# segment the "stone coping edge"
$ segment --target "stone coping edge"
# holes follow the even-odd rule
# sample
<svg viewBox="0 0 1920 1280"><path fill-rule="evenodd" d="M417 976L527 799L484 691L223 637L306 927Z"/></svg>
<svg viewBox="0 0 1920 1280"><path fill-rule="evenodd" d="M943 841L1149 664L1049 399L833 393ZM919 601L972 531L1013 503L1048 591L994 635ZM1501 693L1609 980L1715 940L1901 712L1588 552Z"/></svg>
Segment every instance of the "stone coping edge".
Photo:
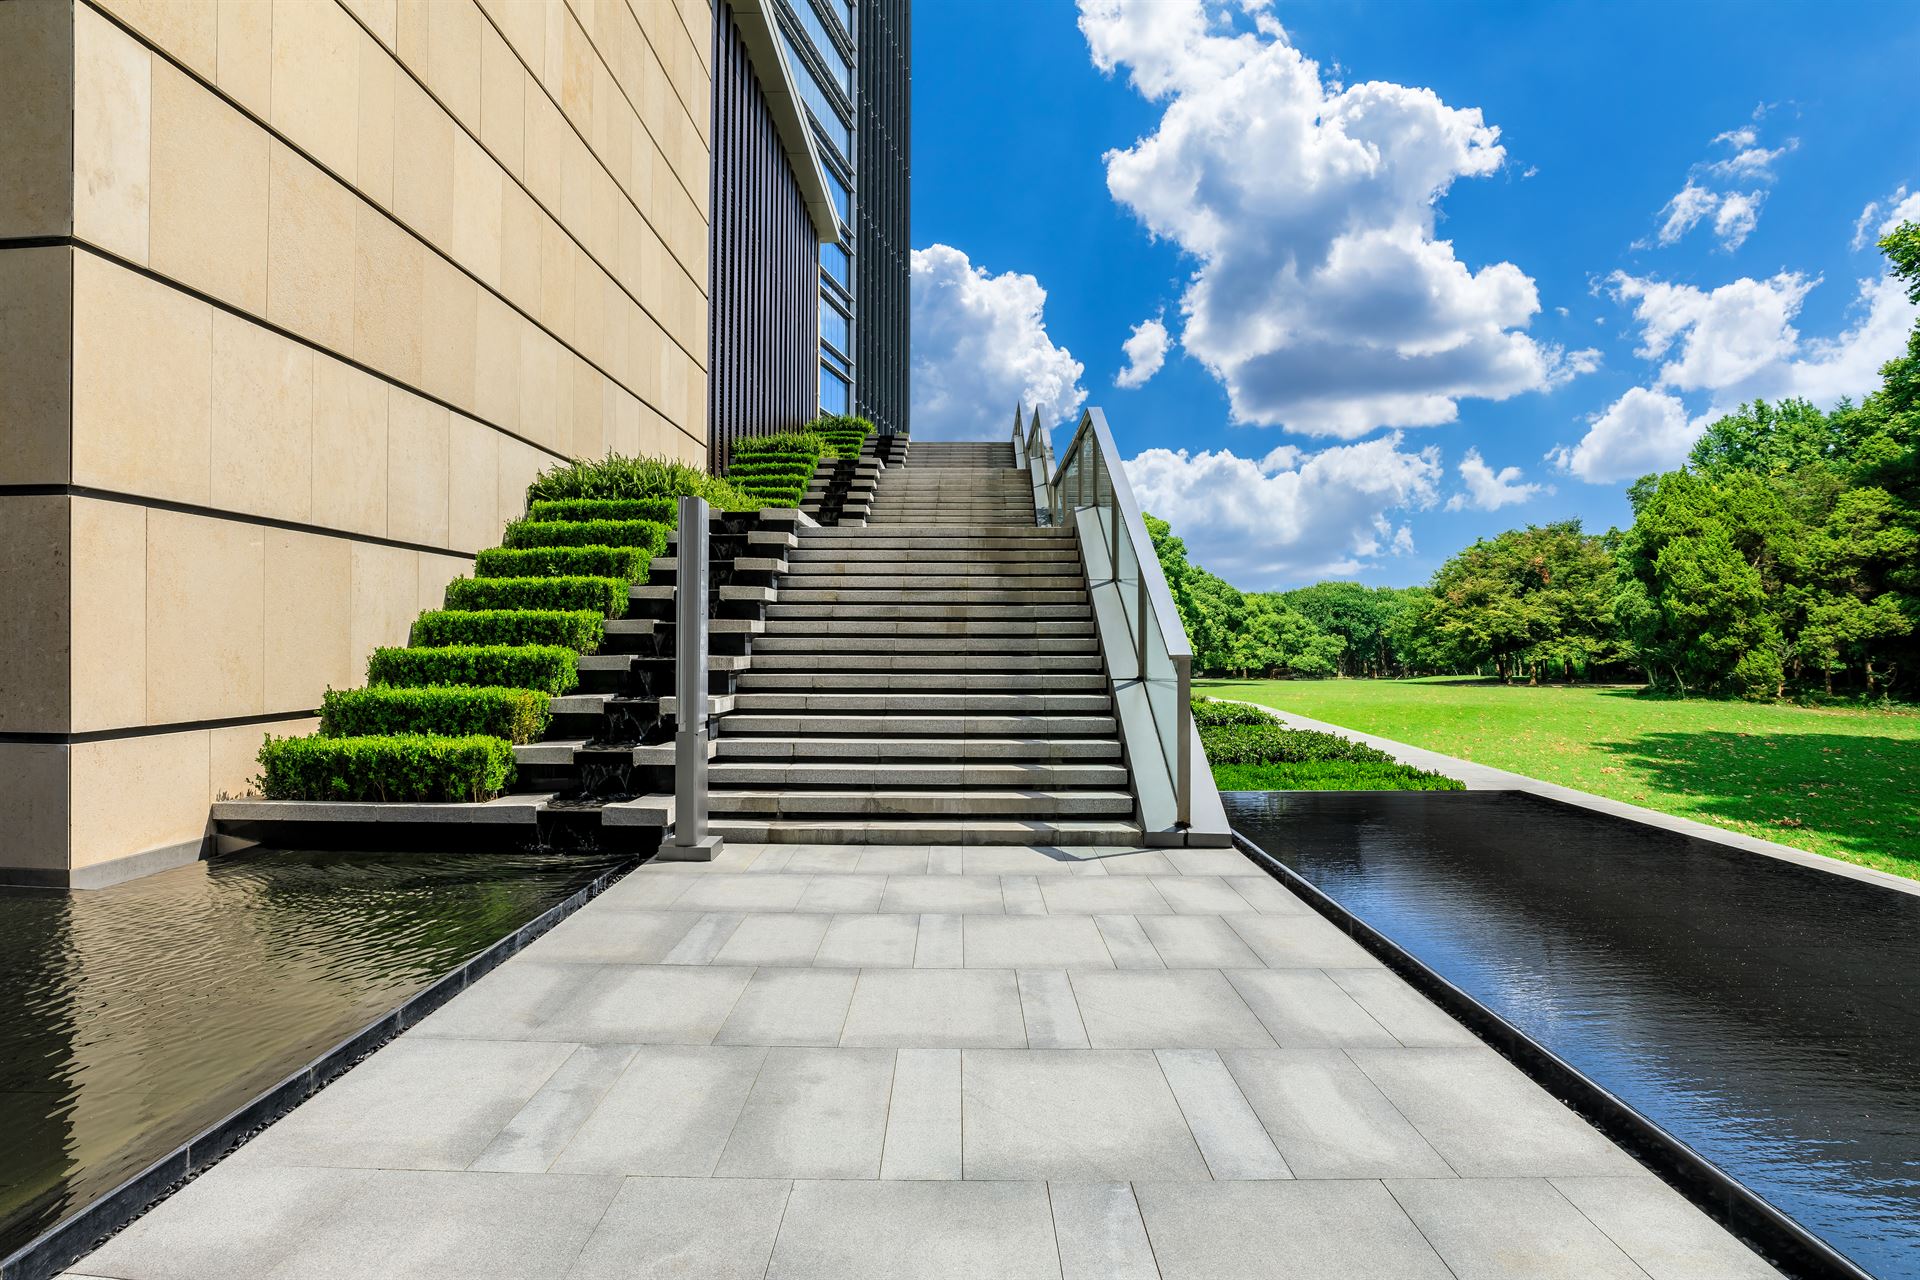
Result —
<svg viewBox="0 0 1920 1280"><path fill-rule="evenodd" d="M638 862L615 866L435 981L391 1011L362 1028L66 1219L0 1260L0 1280L50 1280L286 1114L593 900L632 869Z"/></svg>
<svg viewBox="0 0 1920 1280"><path fill-rule="evenodd" d="M1390 753L1403 763L1447 774L1465 783L1468 790L1517 791L1735 849L1777 859L1910 894L1920 895L1920 881L1681 817L1414 746L1376 735L1241 699L1223 698L1202 691L1204 696L1217 701L1252 707L1289 726L1337 734Z"/></svg>
<svg viewBox="0 0 1920 1280"><path fill-rule="evenodd" d="M1237 830L1233 841L1243 854L1539 1084L1793 1280L1873 1280L1872 1276L1672 1135L1471 996Z"/></svg>
<svg viewBox="0 0 1920 1280"><path fill-rule="evenodd" d="M215 823L288 821L342 823L445 823L516 824L533 825L550 795L507 796L481 803L459 802L437 803L359 801L316 801L259 799L215 801L211 807L211 818Z"/></svg>

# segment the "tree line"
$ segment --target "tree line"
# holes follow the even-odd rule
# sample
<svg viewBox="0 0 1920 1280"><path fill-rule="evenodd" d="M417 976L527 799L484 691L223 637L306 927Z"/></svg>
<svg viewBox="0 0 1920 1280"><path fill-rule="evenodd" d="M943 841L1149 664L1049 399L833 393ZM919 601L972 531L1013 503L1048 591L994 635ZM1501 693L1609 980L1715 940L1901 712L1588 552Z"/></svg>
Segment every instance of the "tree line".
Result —
<svg viewBox="0 0 1920 1280"><path fill-rule="evenodd" d="M1506 680L1639 679L1670 693L1769 698L1809 693L1912 698L1920 691L1920 324L1915 325L1904 354L1883 366L1878 390L1825 412L1805 400L1757 401L1711 424L1678 470L1644 477L1631 487L1632 525L1596 536L1577 520L1530 526L1477 541L1445 562L1425 587L1387 588L1331 581L1286 592L1243 592L1188 559L1184 544L1163 520L1146 521L1193 649L1195 670L1214 674L1379 677L1478 672ZM1913 301L1920 303L1920 224L1908 222L1879 242Z"/></svg>

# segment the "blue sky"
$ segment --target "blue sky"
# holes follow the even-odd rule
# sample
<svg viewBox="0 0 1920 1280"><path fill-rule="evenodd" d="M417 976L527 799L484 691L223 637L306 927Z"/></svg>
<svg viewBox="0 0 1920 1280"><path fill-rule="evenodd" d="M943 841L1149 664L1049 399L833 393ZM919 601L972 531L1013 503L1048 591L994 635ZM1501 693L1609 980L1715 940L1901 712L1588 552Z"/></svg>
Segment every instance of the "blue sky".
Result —
<svg viewBox="0 0 1920 1280"><path fill-rule="evenodd" d="M1395 585L1422 581L1460 545L1512 526L1578 516L1595 532L1629 519L1624 488L1635 474L1672 465L1711 414L1753 395L1864 393L1879 362L1898 351L1914 309L1885 284L1872 235L1896 211L1919 218L1920 19L1911 5L1309 5L1177 0L918 0L914 15L915 435L998 434L1019 394L1064 417L1080 402L1103 406L1148 507L1170 517L1202 562L1250 590L1334 576ZM1115 386L1133 327L1158 316L1169 333L1163 365L1136 387Z"/></svg>

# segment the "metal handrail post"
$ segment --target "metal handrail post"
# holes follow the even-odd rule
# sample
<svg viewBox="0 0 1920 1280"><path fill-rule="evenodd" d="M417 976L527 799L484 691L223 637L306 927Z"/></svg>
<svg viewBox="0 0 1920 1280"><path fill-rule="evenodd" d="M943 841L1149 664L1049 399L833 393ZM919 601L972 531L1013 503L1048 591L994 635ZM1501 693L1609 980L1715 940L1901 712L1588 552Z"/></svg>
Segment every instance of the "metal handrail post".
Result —
<svg viewBox="0 0 1920 1280"><path fill-rule="evenodd" d="M1012 433L1012 445L1015 467L1024 468L1027 464L1027 452L1024 445L1022 430L1022 409L1017 401L1014 415Z"/></svg>
<svg viewBox="0 0 1920 1280"><path fill-rule="evenodd" d="M677 509L678 525L675 571L675 717L675 814L671 841L663 846L658 857L668 861L712 861L723 847L722 838L708 834L708 612L708 504L698 496L680 496Z"/></svg>

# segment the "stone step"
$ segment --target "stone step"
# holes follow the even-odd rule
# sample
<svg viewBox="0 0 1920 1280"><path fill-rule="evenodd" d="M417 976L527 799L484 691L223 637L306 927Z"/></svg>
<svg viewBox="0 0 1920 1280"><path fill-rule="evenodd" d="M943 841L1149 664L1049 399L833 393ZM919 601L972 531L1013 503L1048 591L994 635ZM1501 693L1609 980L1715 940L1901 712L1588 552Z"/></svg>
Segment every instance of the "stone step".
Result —
<svg viewBox="0 0 1920 1280"><path fill-rule="evenodd" d="M839 536L811 536L800 540L798 549L789 553L789 560L814 552L831 555L912 554L913 559L930 552L972 556L982 552L1033 552L1078 556L1077 544L1069 537L1039 539L1015 537L988 538L930 535L903 535L869 527L857 530L838 528L827 531ZM1049 533L1053 531L1035 527L1035 533Z"/></svg>
<svg viewBox="0 0 1920 1280"><path fill-rule="evenodd" d="M718 696L709 700L715 715L731 710L766 713L785 712L876 714L893 712L925 716L943 713L963 715L1020 714L1107 714L1112 706L1106 693L948 693L926 692L895 693L879 692L743 692L732 695L731 706L723 706L727 698ZM672 715L672 698L661 698L662 715Z"/></svg>
<svg viewBox="0 0 1920 1280"><path fill-rule="evenodd" d="M819 564L855 565L878 564L889 566L947 564L996 566L1080 564L1077 547L1067 545L1041 550L1031 550L1016 546L983 548L952 548L939 546L919 548L898 548L851 546L816 547L809 544L788 554L788 565L791 572L801 572L808 566Z"/></svg>
<svg viewBox="0 0 1920 1280"><path fill-rule="evenodd" d="M834 616L798 617L784 615L768 622L764 635L878 635L908 637L962 636L1039 637L1081 636L1094 634L1092 623L1086 620L1058 620L1052 621L936 618L900 620Z"/></svg>
<svg viewBox="0 0 1920 1280"><path fill-rule="evenodd" d="M672 766L675 762L676 745L671 742L653 745L591 746L587 739L551 739L527 744L518 744L513 747L515 763L521 765L571 765L576 751L591 749L597 756L616 751L631 757L632 764ZM708 758L713 759L718 756L718 741L710 739L708 743Z"/></svg>
<svg viewBox="0 0 1920 1280"><path fill-rule="evenodd" d="M754 656L777 653L826 655L875 651L882 652L1035 654L1095 654L1099 652L1097 640L1091 637L874 636L870 637L839 635L816 636L798 635L762 635L754 643Z"/></svg>
<svg viewBox="0 0 1920 1280"><path fill-rule="evenodd" d="M855 791L889 789L919 790L956 787L991 789L1053 791L1075 788L1125 789L1129 780L1124 766L1096 763L1010 762L898 763L802 761L798 762L742 762L722 760L709 767L709 778L714 787L761 789L809 787L835 787Z"/></svg>
<svg viewBox="0 0 1920 1280"><path fill-rule="evenodd" d="M836 735L846 737L952 738L961 737L1054 739L1068 737L1111 737L1118 731L1112 715L1056 714L987 714L941 715L926 712L891 715L873 713L812 716L774 713L754 713L743 710L727 716L721 727L723 740L750 735Z"/></svg>
<svg viewBox="0 0 1920 1280"><path fill-rule="evenodd" d="M716 738L716 758L724 760L857 760L876 761L1024 760L1045 761L1078 760L1118 761L1122 754L1117 740L1096 738L982 738L978 737L868 738L742 735ZM726 722L729 726L741 718L736 715Z"/></svg>
<svg viewBox="0 0 1920 1280"><path fill-rule="evenodd" d="M958 585L978 585L979 579L1020 579L1011 585L1071 585L1084 581L1078 556L1052 557L1036 561L1003 561L988 559L925 565L914 559L873 560L850 563L829 560L813 561L792 565L782 580L782 585L819 585L822 579L862 586L866 580L904 585L944 586L948 580L958 580Z"/></svg>
<svg viewBox="0 0 1920 1280"><path fill-rule="evenodd" d="M1108 684L1103 672L1067 673L1052 671L1023 673L966 671L811 671L755 670L742 673L736 683L741 692L892 692L933 691L989 694L1036 693L1105 693Z"/></svg>
<svg viewBox="0 0 1920 1280"><path fill-rule="evenodd" d="M811 603L782 600L768 606L768 634L774 633L776 621L829 619L851 625L898 623L897 633L876 625L872 629L888 634L918 634L914 627L953 624L998 628L1020 623L1084 620L1090 618L1090 607L1085 602L1036 604L919 602L901 603ZM986 630L975 632L964 629L957 634L1030 634L1026 632Z"/></svg>
<svg viewBox="0 0 1920 1280"><path fill-rule="evenodd" d="M978 587L967 589L956 587L937 589L891 587L861 588L842 585L829 588L799 587L782 589L778 596L779 603L863 606L886 605L1086 605L1088 589L1083 585L1070 589L1024 585L1020 588Z"/></svg>
<svg viewBox="0 0 1920 1280"><path fill-rule="evenodd" d="M948 815L969 818L1125 817L1133 812L1133 799L1127 791L1071 790L1030 790L991 788L898 790L877 788L838 790L714 789L708 797L711 814L815 818L839 816L879 817Z"/></svg>
<svg viewBox="0 0 1920 1280"><path fill-rule="evenodd" d="M769 821L728 817L711 822L710 830L724 839L742 843L886 845L951 845L1138 846L1143 834L1137 825L1124 821L1059 819L985 820L976 821L891 819L873 821L780 819Z"/></svg>
<svg viewBox="0 0 1920 1280"><path fill-rule="evenodd" d="M642 655L614 653L610 654L582 654L576 660L577 670L581 672L629 672L635 663L647 659ZM750 665L748 657L744 655L709 654L708 671L742 671Z"/></svg>
<svg viewBox="0 0 1920 1280"><path fill-rule="evenodd" d="M830 666L825 672L819 654L762 652L753 656L750 665L751 673L795 673L814 674L897 671L970 672L1017 674L1101 673L1103 669L1099 653L982 653L967 651L947 653L901 652L884 649L880 652L845 655L828 660Z"/></svg>
<svg viewBox="0 0 1920 1280"><path fill-rule="evenodd" d="M1062 540L1074 537L1071 531L1056 527L1035 525L1031 523L981 522L977 529L963 529L944 523L917 527L905 524L895 524L884 530L869 526L863 529L826 528L802 531L802 545L830 545L842 540L868 545L874 539L923 539L942 546L965 546L970 544L960 540L969 538Z"/></svg>

